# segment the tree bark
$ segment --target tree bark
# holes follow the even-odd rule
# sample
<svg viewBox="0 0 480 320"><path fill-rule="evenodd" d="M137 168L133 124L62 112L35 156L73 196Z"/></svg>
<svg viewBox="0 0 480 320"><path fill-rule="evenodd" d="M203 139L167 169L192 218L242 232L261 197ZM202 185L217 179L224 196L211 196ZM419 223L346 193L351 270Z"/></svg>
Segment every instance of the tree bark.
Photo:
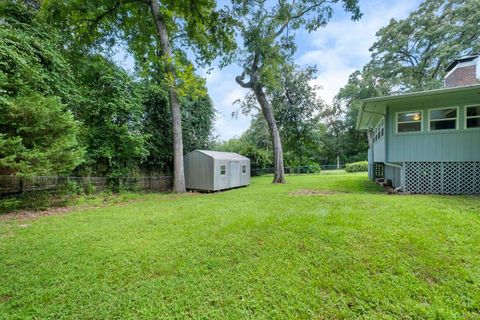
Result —
<svg viewBox="0 0 480 320"><path fill-rule="evenodd" d="M172 115L173 139L173 191L176 192L186 192L183 160L183 143L182 132L181 113L180 106L174 84L171 84L168 89L169 96ZM150 0L149 4L161 46L162 55L165 60L165 73L175 76L172 60L171 50L168 33L166 27L163 15L161 14L157 0Z"/></svg>
<svg viewBox="0 0 480 320"><path fill-rule="evenodd" d="M282 143L280 137L279 131L275 120L272 107L267 99L265 94L261 85L257 83L252 86L252 90L253 90L258 101L261 107L262 112L267 123L272 141L273 146L274 164L274 176L273 183L286 183L285 175L284 171L283 154Z"/></svg>

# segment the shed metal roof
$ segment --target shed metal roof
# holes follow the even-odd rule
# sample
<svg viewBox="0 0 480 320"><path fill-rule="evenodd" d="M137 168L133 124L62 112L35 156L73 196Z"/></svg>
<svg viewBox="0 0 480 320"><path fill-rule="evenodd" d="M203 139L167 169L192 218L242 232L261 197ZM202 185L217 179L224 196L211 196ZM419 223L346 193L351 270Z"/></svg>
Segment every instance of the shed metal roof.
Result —
<svg viewBox="0 0 480 320"><path fill-rule="evenodd" d="M194 150L216 159L222 160L249 160L248 158L236 153L230 152L211 151L209 150Z"/></svg>
<svg viewBox="0 0 480 320"><path fill-rule="evenodd" d="M372 128L385 114L386 110L386 106L403 101L415 103L415 101L420 101L431 98L440 99L463 96L463 97L474 96L478 96L480 93L480 84L466 86L447 88L401 94L371 98L362 100L362 103L357 120L357 129L363 130Z"/></svg>

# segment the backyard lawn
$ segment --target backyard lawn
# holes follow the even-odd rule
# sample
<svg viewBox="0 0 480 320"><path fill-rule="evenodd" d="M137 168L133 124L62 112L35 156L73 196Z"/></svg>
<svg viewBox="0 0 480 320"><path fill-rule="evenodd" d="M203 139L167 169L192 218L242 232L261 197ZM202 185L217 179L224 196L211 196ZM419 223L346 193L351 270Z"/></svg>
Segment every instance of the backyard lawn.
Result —
<svg viewBox="0 0 480 320"><path fill-rule="evenodd" d="M154 194L144 195L129 203L75 211L32 219L0 218L0 319L51 318L139 318L254 319L409 318L480 318L480 196L388 196L361 173L288 177L287 185L271 185L271 177L254 178L250 187L212 194Z"/></svg>

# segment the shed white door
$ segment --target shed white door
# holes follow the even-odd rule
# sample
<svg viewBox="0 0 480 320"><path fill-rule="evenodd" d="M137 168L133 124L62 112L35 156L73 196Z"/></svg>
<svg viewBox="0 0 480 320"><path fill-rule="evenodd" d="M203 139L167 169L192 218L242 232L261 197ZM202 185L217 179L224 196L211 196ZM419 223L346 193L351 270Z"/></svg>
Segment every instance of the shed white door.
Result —
<svg viewBox="0 0 480 320"><path fill-rule="evenodd" d="M240 166L239 162L235 162L233 161L231 162L230 163L230 187L234 187L239 186L240 182Z"/></svg>

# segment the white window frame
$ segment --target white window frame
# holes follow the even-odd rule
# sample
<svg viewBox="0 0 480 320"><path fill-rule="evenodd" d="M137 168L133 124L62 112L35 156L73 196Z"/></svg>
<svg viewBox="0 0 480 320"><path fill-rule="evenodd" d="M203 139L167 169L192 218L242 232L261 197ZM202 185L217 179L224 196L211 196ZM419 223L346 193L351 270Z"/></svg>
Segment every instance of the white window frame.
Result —
<svg viewBox="0 0 480 320"><path fill-rule="evenodd" d="M466 105L464 108L464 129L467 130L480 130L480 127L476 127L470 128L467 127L467 119L471 119L480 118L480 114L479 116L467 116L467 111L468 107L480 107L480 104L476 104L472 105Z"/></svg>
<svg viewBox="0 0 480 320"><path fill-rule="evenodd" d="M377 124L374 128L374 130L373 139L374 143L380 140L384 137L385 133L384 124L384 118L382 118ZM383 129L383 134L382 132Z"/></svg>
<svg viewBox="0 0 480 320"><path fill-rule="evenodd" d="M424 118L423 114L424 114L423 110L409 110L405 111L400 111L396 112L395 117L395 128L396 134L415 134L422 133L424 128L423 129ZM420 122L421 126L421 127L420 131L403 132L399 132L398 130L398 126L399 124L408 123L417 123ZM403 113L416 113L414 112L419 112L421 116L421 120L419 121L398 121L398 114Z"/></svg>
<svg viewBox="0 0 480 320"><path fill-rule="evenodd" d="M458 106L452 106L450 107L444 107L438 108L428 109L428 132L442 132L455 131L459 129L459 117L460 115ZM456 118L451 118L437 119L432 120L431 117L431 111L438 110L444 110L446 109L456 109ZM430 125L431 121L438 121L453 120L455 119L455 129L449 129L431 130Z"/></svg>
<svg viewBox="0 0 480 320"><path fill-rule="evenodd" d="M227 166L225 165L220 165L220 174L221 176L225 176L226 174L226 173L227 169L226 171ZM222 171L222 167L224 168ZM224 173L221 172L223 171Z"/></svg>

